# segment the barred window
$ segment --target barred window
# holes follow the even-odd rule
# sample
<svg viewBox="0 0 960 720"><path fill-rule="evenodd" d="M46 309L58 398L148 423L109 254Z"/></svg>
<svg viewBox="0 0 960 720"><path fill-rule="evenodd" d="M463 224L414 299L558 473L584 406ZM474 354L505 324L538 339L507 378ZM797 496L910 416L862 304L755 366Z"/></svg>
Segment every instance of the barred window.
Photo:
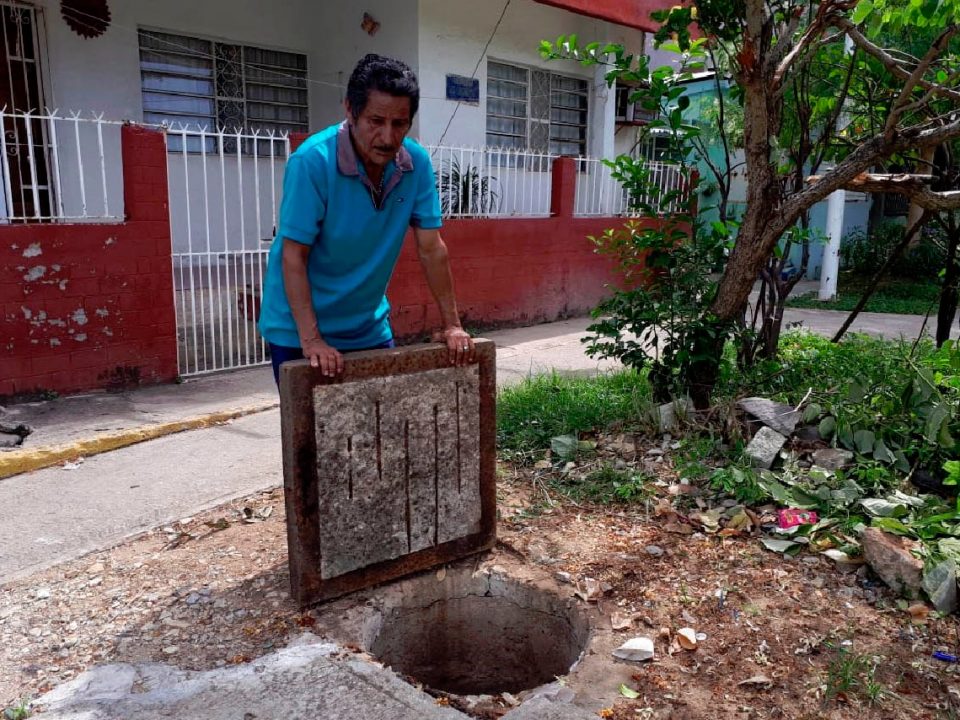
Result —
<svg viewBox="0 0 960 720"><path fill-rule="evenodd" d="M584 155L586 150L589 87L587 81L493 61L487 61L487 145L508 148L530 148L538 151L569 155Z"/></svg>
<svg viewBox="0 0 960 720"><path fill-rule="evenodd" d="M139 40L144 122L182 126L193 130L222 128L228 130L290 132L306 132L308 128L307 68L305 55L160 32L140 30Z"/></svg>

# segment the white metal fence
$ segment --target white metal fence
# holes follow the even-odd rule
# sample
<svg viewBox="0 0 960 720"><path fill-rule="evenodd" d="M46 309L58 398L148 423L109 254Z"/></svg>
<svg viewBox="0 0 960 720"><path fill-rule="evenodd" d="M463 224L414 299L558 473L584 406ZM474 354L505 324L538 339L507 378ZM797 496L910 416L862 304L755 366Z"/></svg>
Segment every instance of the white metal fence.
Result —
<svg viewBox="0 0 960 720"><path fill-rule="evenodd" d="M605 216L623 216L634 217L639 215L628 193L621 182L614 178L612 169L601 160L581 157L578 161L578 170L574 208L575 215L582 217ZM650 180L661 194L682 189L683 179L676 165L654 161L646 163L650 173ZM676 211L684 200L677 198L663 209L667 212ZM650 196L643 196L637 200L648 203L655 202L657 198Z"/></svg>
<svg viewBox="0 0 960 720"><path fill-rule="evenodd" d="M255 329L270 244L275 232L285 166L291 149L287 136L257 133L215 132L170 129L167 133L170 210L180 375L193 375L269 362L266 345Z"/></svg>
<svg viewBox="0 0 960 720"><path fill-rule="evenodd" d="M0 223L32 222L121 222L124 216L121 134L122 122L106 120L101 116L84 117L76 113L64 116L53 110L45 114L10 112L0 109L0 172L2 179L0 186Z"/></svg>
<svg viewBox="0 0 960 720"><path fill-rule="evenodd" d="M553 155L535 151L487 147L477 148L436 146L425 146L431 157L436 176L443 218L485 217L490 218L543 217L550 216Z"/></svg>

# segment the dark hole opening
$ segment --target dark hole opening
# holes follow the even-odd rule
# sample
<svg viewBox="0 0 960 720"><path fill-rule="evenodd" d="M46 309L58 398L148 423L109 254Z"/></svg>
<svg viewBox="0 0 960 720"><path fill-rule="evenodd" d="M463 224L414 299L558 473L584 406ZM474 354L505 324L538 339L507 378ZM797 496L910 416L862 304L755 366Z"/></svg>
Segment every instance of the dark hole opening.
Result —
<svg viewBox="0 0 960 720"><path fill-rule="evenodd" d="M460 695L514 693L550 682L567 673L579 657L587 638L587 623L572 610L562 607L558 597L555 610L526 606L506 597L487 594L443 599L423 607L396 608L384 617L382 628L369 649L383 662L399 673L411 676L430 688Z"/></svg>

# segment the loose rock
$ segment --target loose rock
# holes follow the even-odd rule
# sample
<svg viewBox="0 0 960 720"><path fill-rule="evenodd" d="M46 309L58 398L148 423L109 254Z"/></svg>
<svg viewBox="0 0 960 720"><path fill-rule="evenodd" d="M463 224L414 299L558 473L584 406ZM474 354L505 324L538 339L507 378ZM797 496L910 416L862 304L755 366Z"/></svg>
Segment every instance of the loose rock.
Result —
<svg viewBox="0 0 960 720"><path fill-rule="evenodd" d="M847 450L832 448L826 448L815 451L811 456L815 465L830 472L842 469L852 464L854 457L853 453Z"/></svg>
<svg viewBox="0 0 960 720"><path fill-rule="evenodd" d="M864 530L861 537L864 556L874 572L895 592L912 597L917 597L922 587L923 562L911 552L917 545L913 541L887 533L877 528L869 527Z"/></svg>
<svg viewBox="0 0 960 720"><path fill-rule="evenodd" d="M781 434L788 436L793 433L802 415L799 411L794 410L792 406L779 403L760 397L750 397L739 401L738 406L757 421Z"/></svg>
<svg viewBox="0 0 960 720"><path fill-rule="evenodd" d="M745 452L754 466L763 469L770 469L787 440L785 436L768 427L761 427L746 448Z"/></svg>

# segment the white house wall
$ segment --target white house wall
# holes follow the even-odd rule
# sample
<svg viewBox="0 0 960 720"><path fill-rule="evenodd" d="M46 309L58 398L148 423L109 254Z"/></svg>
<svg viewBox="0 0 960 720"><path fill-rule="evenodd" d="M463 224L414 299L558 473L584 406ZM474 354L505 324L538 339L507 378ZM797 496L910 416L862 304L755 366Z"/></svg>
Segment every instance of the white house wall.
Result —
<svg viewBox="0 0 960 720"><path fill-rule="evenodd" d="M338 1L283 0L279 2L264 0L126 0L110 3L112 22L103 36L87 40L74 33L61 18L58 0L40 0L36 3L43 11L47 49L47 104L66 109L102 112L109 118L140 120L142 115L137 29L145 28L307 54L310 85L310 121L314 129L340 118L342 91L335 85L344 84L355 61L368 52L390 54L415 64L417 59L417 31L416 0L370 0L361 6ZM378 33L370 37L360 26L365 11L381 23Z"/></svg>
<svg viewBox="0 0 960 720"><path fill-rule="evenodd" d="M339 1L284 0L276 3L265 0L127 0L111 3L112 22L104 35L88 40L75 34L61 18L58 0L39 0L36 5L41 15L46 52L43 60L47 106L102 115L107 119L140 121L143 117L137 29L142 28L307 54L310 131L317 130L342 118L344 86L356 61L369 51L399 57L415 67L418 59L417 0L370 0L361 6ZM262 211L258 228L251 187L244 189L243 213L230 197L227 223L214 222L209 231L197 198L199 157L190 159L193 198L188 226L182 160L171 158L170 188L173 207L172 222L174 252L205 249L252 249L273 231L273 222ZM108 193L112 210L122 203L122 178L120 172L108 172ZM65 144L61 165L65 179L78 175L73 146ZM224 175L228 194L238 187L237 164L227 162ZM375 35L369 35L360 26L365 11L381 24ZM64 200L71 208L80 205L75 183L64 186ZM86 162L84 169L88 187L99 188L100 178L94 176L96 168ZM119 167L113 142L107 142L108 165ZM210 193L213 217L223 216L215 193ZM218 164L211 162L209 182L220 182ZM241 213L244 218L244 234L239 233ZM252 159L242 163L252 167Z"/></svg>
<svg viewBox="0 0 960 720"><path fill-rule="evenodd" d="M569 61L544 61L538 53L541 39L555 40L560 35L577 34L582 44L593 41L622 43L635 50L641 47L643 33L526 0L515 0L511 3L484 56L484 48L492 33L503 8L503 2L488 0L419 0L420 31L419 38L419 74L422 96L419 136L425 144L437 144L442 136L444 145L482 146L486 144L486 58L582 78L590 81L592 90L588 135L588 153L593 154L612 154L614 147L614 131L611 92L607 109L607 92L601 76L594 69ZM446 74L472 76L475 68L480 84L480 101L477 105L445 100Z"/></svg>

